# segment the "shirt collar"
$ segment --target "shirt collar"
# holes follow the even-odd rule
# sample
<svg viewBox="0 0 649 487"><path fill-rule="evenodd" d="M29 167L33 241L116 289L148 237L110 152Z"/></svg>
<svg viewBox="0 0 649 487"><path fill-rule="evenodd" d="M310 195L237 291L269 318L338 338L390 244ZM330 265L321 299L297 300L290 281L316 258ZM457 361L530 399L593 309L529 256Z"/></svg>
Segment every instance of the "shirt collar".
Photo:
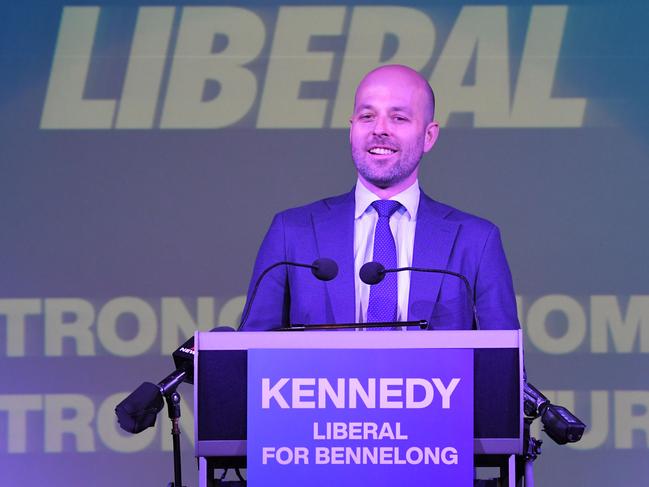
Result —
<svg viewBox="0 0 649 487"><path fill-rule="evenodd" d="M417 178L413 184L400 193L388 199L398 201L406 210L410 214L410 219L415 221L420 198L420 189ZM358 219L367 210L371 203L380 198L369 190L360 180L357 180L355 191L355 219Z"/></svg>

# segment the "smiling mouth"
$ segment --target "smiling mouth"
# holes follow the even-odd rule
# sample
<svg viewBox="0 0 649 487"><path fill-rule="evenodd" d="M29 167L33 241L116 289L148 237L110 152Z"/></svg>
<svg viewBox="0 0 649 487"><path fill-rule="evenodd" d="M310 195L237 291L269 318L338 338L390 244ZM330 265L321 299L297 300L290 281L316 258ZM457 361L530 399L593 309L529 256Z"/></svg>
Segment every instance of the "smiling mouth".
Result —
<svg viewBox="0 0 649 487"><path fill-rule="evenodd" d="M367 151L371 154L376 155L389 155L393 154L397 152L397 150L389 147L375 146L376 147L372 147Z"/></svg>

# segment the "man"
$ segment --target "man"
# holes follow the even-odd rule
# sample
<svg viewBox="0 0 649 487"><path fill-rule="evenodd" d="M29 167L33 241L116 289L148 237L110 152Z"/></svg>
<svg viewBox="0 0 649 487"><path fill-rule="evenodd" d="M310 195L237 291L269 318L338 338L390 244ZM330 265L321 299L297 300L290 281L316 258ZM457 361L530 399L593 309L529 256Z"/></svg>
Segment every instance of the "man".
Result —
<svg viewBox="0 0 649 487"><path fill-rule="evenodd" d="M411 266L452 271L466 276L471 285L481 329L514 329L519 327L511 277L497 228L491 223L430 199L419 189L417 177L422 156L433 148L439 132L439 126L434 120L434 95L427 81L407 66L391 65L380 67L368 73L357 88L350 130L351 151L359 177L355 189L349 193L285 211L276 215L258 253L248 294L248 307L254 283L263 270L279 261L310 263L321 256L333 259L340 266L337 278L328 282L318 281L307 269L283 266L273 269L262 282L242 330L264 330L292 324L301 324L428 320L432 329L470 329L474 324L468 312L466 290L462 281L451 275L417 272L403 272L387 275L383 282L370 287L359 279L360 266L371 260L380 261L387 268Z"/></svg>

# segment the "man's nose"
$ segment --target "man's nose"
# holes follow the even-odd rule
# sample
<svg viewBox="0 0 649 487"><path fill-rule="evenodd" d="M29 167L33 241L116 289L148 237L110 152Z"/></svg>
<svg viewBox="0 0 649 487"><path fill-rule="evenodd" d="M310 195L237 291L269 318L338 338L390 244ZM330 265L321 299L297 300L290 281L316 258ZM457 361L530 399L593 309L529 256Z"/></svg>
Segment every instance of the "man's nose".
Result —
<svg viewBox="0 0 649 487"><path fill-rule="evenodd" d="M387 121L385 117L379 116L375 119L374 129L373 131L375 135L380 136L384 136L389 135L389 129Z"/></svg>

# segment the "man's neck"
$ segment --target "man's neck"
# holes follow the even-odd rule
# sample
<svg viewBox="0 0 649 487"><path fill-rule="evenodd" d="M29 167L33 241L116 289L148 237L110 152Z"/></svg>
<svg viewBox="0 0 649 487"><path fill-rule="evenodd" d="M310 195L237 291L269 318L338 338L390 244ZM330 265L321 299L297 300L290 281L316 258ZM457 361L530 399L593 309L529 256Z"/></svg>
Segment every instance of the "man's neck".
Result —
<svg viewBox="0 0 649 487"><path fill-rule="evenodd" d="M383 188L376 186L365 179L359 174L358 179L367 189L383 200L388 199L400 193L410 187L417 179L417 175L415 174L403 181L387 188Z"/></svg>

